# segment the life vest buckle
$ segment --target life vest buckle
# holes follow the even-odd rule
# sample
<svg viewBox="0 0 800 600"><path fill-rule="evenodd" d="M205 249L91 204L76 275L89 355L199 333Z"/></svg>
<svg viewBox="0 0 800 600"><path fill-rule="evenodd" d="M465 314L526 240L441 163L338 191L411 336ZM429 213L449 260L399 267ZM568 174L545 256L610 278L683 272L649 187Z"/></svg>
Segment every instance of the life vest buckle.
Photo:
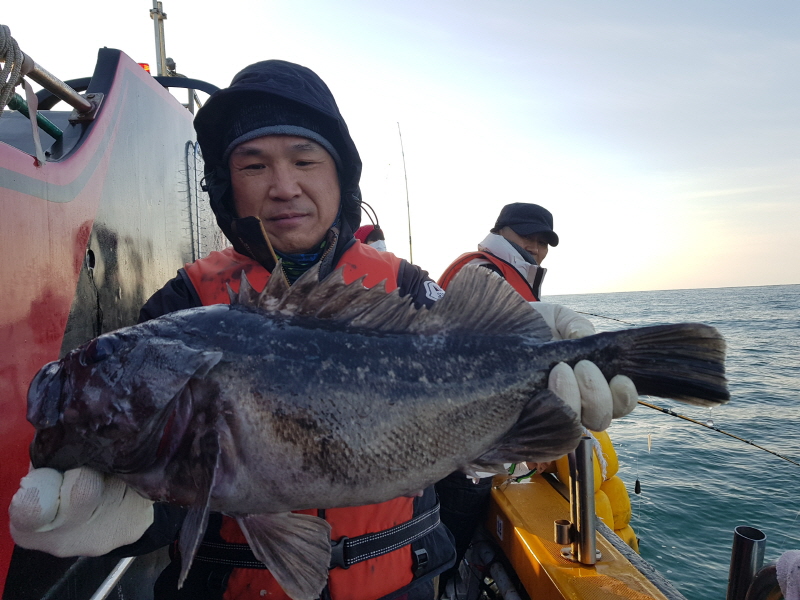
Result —
<svg viewBox="0 0 800 600"><path fill-rule="evenodd" d="M346 536L342 536L338 541L331 540L331 557L329 569L332 569L337 567L345 569L349 569L350 565L347 561L345 554L346 542L350 539Z"/></svg>

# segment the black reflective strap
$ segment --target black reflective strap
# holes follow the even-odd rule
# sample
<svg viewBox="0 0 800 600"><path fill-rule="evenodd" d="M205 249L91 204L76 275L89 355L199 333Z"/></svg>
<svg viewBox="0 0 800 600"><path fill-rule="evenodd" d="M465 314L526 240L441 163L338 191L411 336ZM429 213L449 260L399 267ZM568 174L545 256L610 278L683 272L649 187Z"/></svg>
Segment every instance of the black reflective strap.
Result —
<svg viewBox="0 0 800 600"><path fill-rule="evenodd" d="M407 545L428 534L440 523L439 506L438 502L434 507L411 520L384 531L362 535L354 538L343 537L336 541L332 541L332 554L330 568L339 567L347 569L354 564L391 552Z"/></svg>
<svg viewBox="0 0 800 600"><path fill-rule="evenodd" d="M352 538L343 537L335 541L331 540L332 554L330 568L340 567L346 569L355 564L393 551L408 545L431 532L440 524L439 507L438 501L433 508L404 523L383 531L363 535ZM208 563L224 564L236 568L267 569L265 565L257 559L247 544L204 542L198 548L195 560ZM424 557L416 556L418 562L421 558L427 559L427 553Z"/></svg>

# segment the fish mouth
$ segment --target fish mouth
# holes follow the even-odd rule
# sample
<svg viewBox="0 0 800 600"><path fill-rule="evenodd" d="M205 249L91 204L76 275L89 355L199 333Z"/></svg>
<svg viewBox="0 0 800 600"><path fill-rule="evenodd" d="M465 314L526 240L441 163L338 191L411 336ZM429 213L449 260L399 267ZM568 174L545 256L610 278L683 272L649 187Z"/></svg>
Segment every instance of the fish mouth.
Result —
<svg viewBox="0 0 800 600"><path fill-rule="evenodd" d="M53 361L44 366L35 376L29 387L27 399L27 419L37 430L52 427L58 423L61 410L61 399L64 382L64 372L61 361Z"/></svg>
<svg viewBox="0 0 800 600"><path fill-rule="evenodd" d="M192 408L191 393L187 386L174 396L162 412L143 429L132 429L110 417L100 424L89 415L83 420L81 406L71 402L76 385L67 374L62 361L49 362L36 375L29 386L27 418L37 431L29 448L29 455L34 468L48 467L64 471L87 465L102 471L112 470L119 473L130 473L145 469L162 460L168 460L177 450L190 425Z"/></svg>
<svg viewBox="0 0 800 600"><path fill-rule="evenodd" d="M138 436L124 434L116 439L101 436L94 436L66 427L60 420L50 426L38 428L30 447L30 459L34 468L48 467L63 471L84 466L89 466L105 472L112 471L120 474L135 473L151 468L154 464L168 462L180 447L191 422L191 402L185 402L183 397L188 393L185 389L175 397L159 419L154 421L149 433L144 431Z"/></svg>

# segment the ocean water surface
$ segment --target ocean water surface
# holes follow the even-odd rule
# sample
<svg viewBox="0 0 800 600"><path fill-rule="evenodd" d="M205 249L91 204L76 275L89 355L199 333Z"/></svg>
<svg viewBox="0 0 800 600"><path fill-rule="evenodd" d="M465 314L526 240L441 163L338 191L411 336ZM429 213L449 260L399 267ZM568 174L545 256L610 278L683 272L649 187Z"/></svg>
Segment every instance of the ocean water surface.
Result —
<svg viewBox="0 0 800 600"><path fill-rule="evenodd" d="M690 600L725 598L734 528L739 525L755 527L767 534L765 563L774 562L785 550L800 549L800 467L752 446L696 424L639 405L630 416L614 421L609 431L620 458L620 476L626 484L632 501L632 525L639 538L641 555L671 581ZM702 322L717 327L728 343L727 370L731 399L728 404L711 409L655 398L650 402L736 435L800 463L800 285L553 296L544 297L545 301L560 303L587 315L599 331L676 322ZM633 494L637 477L641 484L641 495Z"/></svg>

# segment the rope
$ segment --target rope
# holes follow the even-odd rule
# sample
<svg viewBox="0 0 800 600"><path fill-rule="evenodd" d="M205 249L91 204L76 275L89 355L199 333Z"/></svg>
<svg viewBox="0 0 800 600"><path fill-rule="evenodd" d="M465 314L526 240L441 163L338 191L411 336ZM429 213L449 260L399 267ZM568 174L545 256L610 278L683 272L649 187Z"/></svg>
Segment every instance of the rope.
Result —
<svg viewBox="0 0 800 600"><path fill-rule="evenodd" d="M24 55L20 49L18 44L11 35L9 27L5 25L0 25L0 61L4 62L4 66L0 74L0 116L2 115L2 111L7 105L14 93L14 89L21 79L21 71Z"/></svg>
<svg viewBox="0 0 800 600"><path fill-rule="evenodd" d="M607 477L607 462L600 443L595 437L590 430L584 427L584 433L590 436L594 452L598 460L601 471L601 478L604 482Z"/></svg>

